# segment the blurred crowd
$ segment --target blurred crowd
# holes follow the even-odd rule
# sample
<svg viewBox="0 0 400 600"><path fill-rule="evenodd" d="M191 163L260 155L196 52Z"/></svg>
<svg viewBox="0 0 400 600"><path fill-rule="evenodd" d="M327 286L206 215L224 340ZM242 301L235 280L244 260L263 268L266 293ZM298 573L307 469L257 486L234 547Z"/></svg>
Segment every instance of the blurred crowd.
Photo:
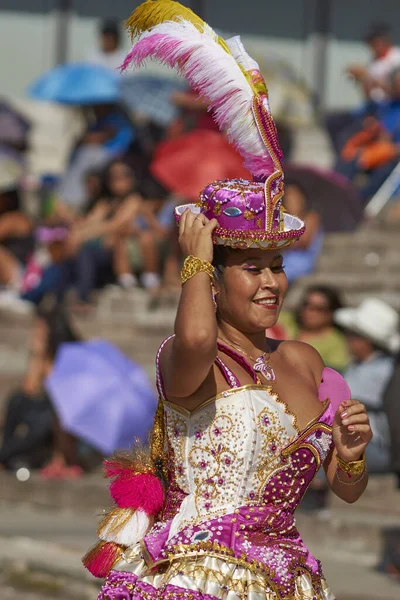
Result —
<svg viewBox="0 0 400 600"><path fill-rule="evenodd" d="M25 374L17 390L7 398L0 451L0 469L40 468L44 478L77 478L136 434L144 436L150 425L156 399L144 373L108 347L88 348L69 322L71 312L88 314L95 310L99 289L112 285L122 294L138 286L148 291L148 310L158 310L165 300L179 293L181 259L173 210L177 205L196 201L200 190L216 179L249 177L238 154L218 130L202 99L180 81L157 76L127 77L114 73L124 60L119 25L110 19L100 25L98 45L81 64L63 67L77 81L76 99L68 102L80 110L86 127L72 149L63 174L45 173L36 181L34 204L25 171L31 124L6 101L0 103L0 310L36 314ZM362 91L363 101L357 110L328 114L325 123L336 159L331 170L292 163L293 125L282 119L276 124L285 159L285 208L305 221L306 233L283 257L290 285L314 271L327 232L354 231L362 221L364 207L396 168L400 158L400 49L392 43L388 26L375 25L365 38L373 56L369 66L349 66L348 74ZM299 339L317 348L327 366L342 372L355 397L367 406L374 435L367 457L369 471L376 474L396 473L400 483L400 323L397 311L379 299L367 298L356 309L343 306L340 291L326 284L306 288L295 312L284 311L277 325L267 335L281 339ZM111 359L93 375L96 411L122 401L117 437L107 441L92 419L88 430L82 414L69 427L64 424L74 412L70 384L71 363L77 387L81 381L77 363L84 365L86 378L96 363L91 352L95 352L96 360ZM112 381L128 368L141 395L148 394L150 410L133 418L127 406L138 406L137 395L112 386L101 401L110 363L116 369L108 378ZM315 481L303 503L304 509L319 510L326 506L327 489L323 478ZM94 398L83 393L75 388L80 405L92 411ZM60 350L67 346L77 353L72 362L60 364ZM388 196L397 197L400 180L394 179ZM89 77L85 91L90 95L82 100L82 77ZM124 422L141 426L123 431ZM61 376L55 387L50 384L56 373ZM39 96L48 90L41 80ZM99 413L106 423L108 413Z"/></svg>
<svg viewBox="0 0 400 600"><path fill-rule="evenodd" d="M180 259L173 210L177 204L197 200L198 192L210 181L232 177L249 177L239 155L216 126L203 101L180 81L150 75L127 77L117 74L116 68L123 62L119 25L109 20L101 24L97 46L82 63L62 66L50 71L29 87L29 94L37 100L52 101L77 108L84 120L84 131L71 149L63 174L42 173L35 185L36 203L24 201L29 183L24 162L29 145L30 124L11 106L3 102L0 112L0 308L28 312L49 294L61 301L69 294L73 310L90 312L94 308L95 290L111 283L125 289L139 285L149 291L149 307L156 310L163 296L178 287ZM306 220L307 233L295 248L287 253L286 262L290 282L313 271L323 243L324 232L354 229L362 216L362 207L356 186L332 172L293 165L291 161L292 131L288 123L282 122L277 125L286 158L285 167L288 186L285 201L288 209Z"/></svg>
<svg viewBox="0 0 400 600"><path fill-rule="evenodd" d="M352 65L348 67L347 74L359 88L362 96L362 101L357 109L329 114L326 119L326 125L337 159L335 170L355 184L359 190L364 203L368 202L377 192L399 163L400 145L400 48L395 45L391 37L391 28L386 24L382 23L373 25L364 38L371 55L370 65ZM397 178L393 183L390 195L398 194L400 185Z"/></svg>
<svg viewBox="0 0 400 600"><path fill-rule="evenodd" d="M178 287L180 258L174 221L174 208L177 204L197 200L199 190L212 180L248 176L239 156L216 126L203 101L180 81L156 76L118 76L116 69L123 61L119 24L109 20L101 24L97 48L91 51L82 63L62 66L46 74L31 86L29 93L38 100L52 100L79 108L86 124L84 130L72 148L63 174L45 173L37 180L35 192L39 200L34 211L24 203L24 156L27 149L30 124L4 101L0 108L1 130L0 141L0 307L27 312L50 294L61 300L73 289L73 309L88 312L94 308L95 289L111 283L125 289L139 285L150 291L149 306L154 309L159 305L163 294ZM361 87L366 99L358 111L327 115L327 128L337 155L335 170L324 170L292 163L293 130L288 122L278 120L278 131L285 157L286 192L284 202L286 208L306 221L307 232L293 248L286 252L286 269L290 283L314 271L327 231L353 231L363 218L363 203L369 200L397 164L397 134L400 102L400 50L393 45L386 27L379 25L370 30L366 39L374 56L369 68L349 67L349 74Z"/></svg>
<svg viewBox="0 0 400 600"><path fill-rule="evenodd" d="M115 72L124 60L119 25L110 19L100 25L98 45L82 63L62 67L46 75L33 86L35 99L52 100L48 93L58 89L57 103L75 106L84 118L84 129L71 150L63 174L43 173L37 180L32 194L25 171L31 123L6 101L0 103L0 310L35 314L26 371L18 389L7 398L0 452L0 469L41 468L43 478L77 478L118 447L127 446L135 435L144 436L150 425L156 402L154 392L140 366L130 363L111 346L88 347L70 324L70 313L90 313L95 310L99 289L113 285L122 294L138 286L148 291L148 310L158 310L166 299L179 294L181 259L173 210L177 205L197 200L199 191L213 180L249 176L238 154L217 128L202 99L180 81L154 75L126 77ZM400 162L400 49L392 43L388 26L375 25L365 38L373 56L369 67L349 66L348 73L364 95L359 109L327 115L325 124L336 157L332 170L292 162L293 124L283 118L276 122L284 157L286 209L306 222L306 234L283 256L290 285L314 271L327 233L355 230L362 221L364 208ZM398 393L400 386L400 325L397 311L379 299L368 298L355 308L343 307L340 291L326 284L306 288L295 312L284 311L277 325L267 335L281 339L299 339L317 348L326 365L342 373L356 398L367 405L374 435L367 457L369 470L375 474L396 473L400 483L400 415ZM96 412L108 423L107 409L121 402L120 419L112 439L105 439L104 429L75 409L70 395L79 399L80 410L92 411L95 396ZM327 484L322 476L313 483L303 503L303 509L320 510L326 506ZM76 386L93 375L93 394L83 394L83 387L71 389L71 371ZM132 415L129 411L139 405L137 391L148 396L148 411ZM136 384L128 393L112 383L128 374ZM400 181L394 180L388 195L396 197ZM72 354L69 358L60 352L67 347ZM107 386L107 399L101 392Z"/></svg>

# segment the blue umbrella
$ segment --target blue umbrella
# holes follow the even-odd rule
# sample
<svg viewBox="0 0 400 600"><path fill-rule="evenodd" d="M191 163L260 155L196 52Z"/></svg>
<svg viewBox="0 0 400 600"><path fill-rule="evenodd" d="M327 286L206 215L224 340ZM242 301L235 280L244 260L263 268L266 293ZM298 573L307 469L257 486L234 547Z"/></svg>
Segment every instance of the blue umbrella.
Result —
<svg viewBox="0 0 400 600"><path fill-rule="evenodd" d="M86 63L75 63L58 66L45 74L29 86L28 95L33 99L71 105L85 105L108 104L118 102L120 98L120 88L121 76L103 67Z"/></svg>
<svg viewBox="0 0 400 600"><path fill-rule="evenodd" d="M170 100L174 91L187 89L187 84L179 80L163 77L151 75L135 75L128 77L123 77L121 83L121 95L124 102L132 111L143 114L155 123L161 126L166 126L179 116L179 110Z"/></svg>
<svg viewBox="0 0 400 600"><path fill-rule="evenodd" d="M156 393L147 375L142 367L132 361L113 345L103 340L95 340L87 342L75 342L63 344L57 354L54 367L46 382L46 388L51 398L63 428L72 435L84 440L107 456L116 450L129 448L137 436L144 441L153 421L157 403Z"/></svg>

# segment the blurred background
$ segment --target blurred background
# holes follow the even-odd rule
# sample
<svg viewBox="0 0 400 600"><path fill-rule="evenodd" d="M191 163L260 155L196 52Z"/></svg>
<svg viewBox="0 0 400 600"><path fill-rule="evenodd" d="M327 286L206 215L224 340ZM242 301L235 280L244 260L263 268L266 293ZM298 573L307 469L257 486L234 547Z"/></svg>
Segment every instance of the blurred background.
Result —
<svg viewBox="0 0 400 600"><path fill-rule="evenodd" d="M145 440L156 408L154 356L160 343L172 330L180 287L181 260L173 214L175 205L196 200L200 189L215 179L248 176L238 155L215 126L202 101L176 74L152 63L139 72L118 72L130 44L122 22L140 2L76 0L2 0L0 7L0 355L0 577L3 600L24 594L26 600L96 598L97 585L80 565L80 557L94 541L97 517L109 503L100 461L117 449L128 448L135 437ZM326 576L339 600L394 600L400 596L400 320L400 5L398 0L288 0L278 3L267 0L183 0L224 36L240 34L265 77L283 151L286 188L284 207L307 222L307 234L284 255L290 287L284 312L269 337L302 339L318 348L326 364L342 372L356 397L367 405L375 437L369 450L370 486L355 508L331 498L322 477L314 482L298 511L298 525L312 551L323 561Z"/></svg>

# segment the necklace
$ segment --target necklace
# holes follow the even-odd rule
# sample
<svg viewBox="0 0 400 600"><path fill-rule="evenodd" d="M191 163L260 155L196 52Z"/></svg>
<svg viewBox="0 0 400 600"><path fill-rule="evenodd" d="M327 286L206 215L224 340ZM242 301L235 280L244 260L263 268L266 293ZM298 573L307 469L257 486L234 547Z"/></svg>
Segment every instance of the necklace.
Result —
<svg viewBox="0 0 400 600"><path fill-rule="evenodd" d="M270 351L267 343L268 351L263 353L256 359L250 355L238 345L227 340L223 338L218 338L232 348L238 351L246 356L251 359L254 363L253 367L252 367L255 372L261 374L268 382L272 382L276 379L274 371L270 363Z"/></svg>

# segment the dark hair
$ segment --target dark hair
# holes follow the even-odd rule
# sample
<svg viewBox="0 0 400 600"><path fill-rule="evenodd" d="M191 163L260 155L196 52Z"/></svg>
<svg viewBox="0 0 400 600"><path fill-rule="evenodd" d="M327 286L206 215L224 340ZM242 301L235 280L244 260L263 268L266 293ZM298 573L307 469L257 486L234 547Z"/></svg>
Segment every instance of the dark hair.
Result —
<svg viewBox="0 0 400 600"><path fill-rule="evenodd" d="M103 173L102 188L107 198L113 195L110 189L109 183L110 175L112 170L115 165L121 164L129 171L130 171L134 180L134 184L132 188L131 193L135 192L137 188L137 176L135 171L131 165L127 164L127 162L122 159L115 159L107 165Z"/></svg>
<svg viewBox="0 0 400 600"><path fill-rule="evenodd" d="M90 168L84 172L84 178L86 182L89 178L94 177L101 179L102 175L102 174L101 170L94 168Z"/></svg>
<svg viewBox="0 0 400 600"><path fill-rule="evenodd" d="M305 209L309 209L309 192L306 188L304 184L300 179L294 172L289 174L285 174L285 187L292 186L296 187L300 191L304 198ZM284 196L283 198L283 205L284 203Z"/></svg>
<svg viewBox="0 0 400 600"><path fill-rule="evenodd" d="M21 209L21 199L20 192L18 188L14 188L12 189L4 190L0 190L0 213L2 214L8 212L16 211Z"/></svg>
<svg viewBox="0 0 400 600"><path fill-rule="evenodd" d="M160 200L166 200L169 195L169 191L160 183L155 179L147 169L145 169L140 178L138 186L138 192L144 200L151 200L155 199Z"/></svg>
<svg viewBox="0 0 400 600"><path fill-rule="evenodd" d="M297 310L295 315L297 324L301 327L301 310L304 304L306 299L309 295L313 293L317 293L322 295L327 299L329 311L333 313L337 310L343 307L339 290L332 286L324 285L315 285L307 288L304 293L302 300Z"/></svg>
<svg viewBox="0 0 400 600"><path fill-rule="evenodd" d="M53 361L60 346L64 343L81 341L81 337L75 332L70 322L68 314L64 306L60 304L56 304L54 307L48 310L43 309L39 309L38 316L43 319L48 329L47 346L47 353L50 359Z"/></svg>
<svg viewBox="0 0 400 600"><path fill-rule="evenodd" d="M293 132L289 125L288 125L283 122L278 120L276 123L276 127L278 136L279 144L283 153L283 157L288 161L291 157L293 149Z"/></svg>
<svg viewBox="0 0 400 600"><path fill-rule="evenodd" d="M100 34L103 35L111 35L115 37L119 42L120 38L120 28L119 21L116 19L107 19L103 21L102 21L100 25Z"/></svg>
<svg viewBox="0 0 400 600"><path fill-rule="evenodd" d="M217 282L222 282L223 276L227 261L229 257L233 253L238 251L228 246L214 245L214 251L213 260L212 264L214 268L214 276Z"/></svg>
<svg viewBox="0 0 400 600"><path fill-rule="evenodd" d="M366 34L364 39L366 43L370 43L380 38L390 38L391 34L391 27L386 23L378 22L371 25Z"/></svg>

